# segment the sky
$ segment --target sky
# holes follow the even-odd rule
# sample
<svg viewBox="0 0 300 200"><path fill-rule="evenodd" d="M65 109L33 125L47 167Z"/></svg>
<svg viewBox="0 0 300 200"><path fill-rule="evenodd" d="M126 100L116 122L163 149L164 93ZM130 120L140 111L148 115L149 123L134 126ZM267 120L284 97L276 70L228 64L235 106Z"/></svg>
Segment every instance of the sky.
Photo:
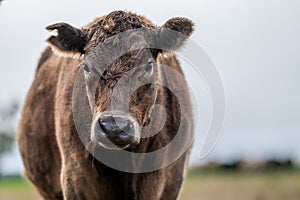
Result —
<svg viewBox="0 0 300 200"><path fill-rule="evenodd" d="M199 130L192 154L192 163L204 163L210 160L218 160L225 161L241 158L245 159L284 158L289 157L300 161L300 96L299 92L300 78L300 1L296 0L242 0L229 0L225 1L211 0L160 1L156 0L146 1L135 0L123 1L119 0L111 1L90 0L86 1L72 0L57 0L47 1L29 0L25 1L5 0L0 5L0 106L5 106L14 99L23 102L26 94L33 80L36 65L40 55L47 45L45 41L49 34L44 27L52 23L64 21L80 28L96 18L115 10L123 10L132 11L145 16L160 26L171 17L182 16L192 19L196 26L195 32L190 39L204 49L215 65L223 81L226 95L226 118L221 138L209 156L203 160L199 160L200 144L208 127L211 114L211 107L208 93L202 80L196 80L192 78L193 73L183 62L183 68L191 88L195 88L197 99L202 99L198 102L199 108ZM4 158L8 161L7 169L20 169L22 163L16 151Z"/></svg>

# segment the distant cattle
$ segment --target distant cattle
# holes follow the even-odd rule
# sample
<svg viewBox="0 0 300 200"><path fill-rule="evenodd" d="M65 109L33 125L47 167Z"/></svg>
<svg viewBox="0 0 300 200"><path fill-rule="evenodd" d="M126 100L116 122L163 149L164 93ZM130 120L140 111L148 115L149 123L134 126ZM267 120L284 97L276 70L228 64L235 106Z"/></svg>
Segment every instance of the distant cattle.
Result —
<svg viewBox="0 0 300 200"><path fill-rule="evenodd" d="M186 138L182 138L182 145L193 137L193 114L186 82L179 83L185 110L180 110L181 106L176 95L166 87L158 84L151 83L151 79L159 79L164 84L166 75L161 66L165 64L183 76L179 63L173 53L184 45L187 38L192 34L194 25L188 18L172 18L161 26L157 26L144 17L126 11L115 11L107 15L99 18L82 28L76 28L66 23L57 23L46 27L50 31L54 30L58 33L48 38L49 47L43 53L38 64L34 81L27 96L19 125L17 138L19 147L25 167L25 174L35 186L43 198L56 200L63 199L73 200L78 199L92 200L97 199L107 200L136 199L140 200L177 199L182 185L189 156L190 147L169 165L157 170L141 173L132 173L120 171L102 163L95 158L80 139L74 120L74 114L72 98L74 90L82 90L77 93L88 103L89 107L80 107L80 114L92 113L89 129L85 134L88 143L95 148L116 152L126 151L136 153L147 153L155 151L169 144L175 136L181 123L181 116L188 120L183 129ZM152 30L150 35L131 33L121 41L112 41L127 47L139 47L113 60L103 72L97 73L96 67L103 64L103 60L113 56L104 49L99 48L99 44L104 43L117 34L131 29L148 28ZM113 92L118 82L128 71L132 72L129 78L130 83L118 91L117 100L121 99L129 93L131 83L140 79L150 82L138 88L130 97L128 111L120 110L112 110ZM167 117L163 127L158 133L150 137L141 137L143 133L140 127L146 126L149 122L152 110L154 104L162 105L165 109ZM161 43L166 48L144 48L142 42ZM165 30L172 30L187 36L185 37L164 36ZM86 87L73 89L77 78L82 79ZM150 119L157 123L162 120L162 115L158 114ZM153 160L168 159L167 154ZM92 86L96 79L97 84Z"/></svg>

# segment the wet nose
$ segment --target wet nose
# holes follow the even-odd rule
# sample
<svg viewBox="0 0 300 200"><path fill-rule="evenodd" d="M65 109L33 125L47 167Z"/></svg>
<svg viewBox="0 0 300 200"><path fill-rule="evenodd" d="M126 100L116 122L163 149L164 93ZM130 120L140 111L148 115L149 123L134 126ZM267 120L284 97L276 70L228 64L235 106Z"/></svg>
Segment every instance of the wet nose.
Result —
<svg viewBox="0 0 300 200"><path fill-rule="evenodd" d="M137 138L135 138L135 129L134 124L130 119L122 117L104 116L98 119L98 121L101 128L111 142L118 146L123 146L137 144L138 142Z"/></svg>

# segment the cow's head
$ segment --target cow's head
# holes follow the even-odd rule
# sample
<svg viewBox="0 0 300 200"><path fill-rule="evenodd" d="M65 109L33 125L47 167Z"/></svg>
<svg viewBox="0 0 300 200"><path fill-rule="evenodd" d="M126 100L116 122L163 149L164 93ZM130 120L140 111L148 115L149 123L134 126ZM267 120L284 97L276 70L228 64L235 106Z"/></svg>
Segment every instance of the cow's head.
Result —
<svg viewBox="0 0 300 200"><path fill-rule="evenodd" d="M86 27L79 29L65 23L59 23L48 26L48 31L57 30L57 35L52 36L47 40L51 46L55 51L63 54L72 56L76 54L82 55L82 60L81 67L83 68L87 89L87 94L94 118L93 119L91 131L91 141L107 148L120 148L135 147L140 141L141 131L140 127L145 125L149 120L152 108L155 103L157 95L157 85L153 83L159 76L159 68L156 62L158 55L166 50L171 51L175 51L183 45L188 36L190 36L193 30L193 23L189 20L185 18L173 18L167 21L164 25L157 27L146 19L131 13L120 11L115 11L104 17L97 19ZM171 30L187 36L185 37L179 37L169 34L167 30ZM150 28L146 32L140 31L142 27Z"/></svg>

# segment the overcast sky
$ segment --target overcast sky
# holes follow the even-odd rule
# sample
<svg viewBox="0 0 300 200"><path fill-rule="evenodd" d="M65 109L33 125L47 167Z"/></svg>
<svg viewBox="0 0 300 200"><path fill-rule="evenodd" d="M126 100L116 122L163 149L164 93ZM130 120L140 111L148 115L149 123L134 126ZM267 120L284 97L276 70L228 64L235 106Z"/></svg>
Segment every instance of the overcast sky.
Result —
<svg viewBox="0 0 300 200"><path fill-rule="evenodd" d="M0 100L1 106L6 105L13 98L18 98L22 103L32 81L36 65L41 53L46 46L45 40L49 34L44 28L48 24L61 21L68 22L78 27L84 26L95 18L117 9L128 10L144 15L158 25L164 23L169 17L182 16L192 19L197 27L191 39L202 46L215 64L223 80L227 99L227 110L226 121L223 134L218 144L208 159L218 159L223 160L240 157L257 159L271 156L280 157L289 156L300 159L300 96L299 92L300 74L300 1L296 0L242 0L229 0L225 1L215 0L199 0L169 1L153 0L149 1L131 0L100 1L58 0L47 1L31 0L22 1L12 0L5 0L0 7L0 58L1 62L0 75ZM209 104L204 94L208 91L203 90L203 102L199 102L202 119L202 131L208 126ZM195 144L193 163L197 161L196 155L198 151L199 143ZM197 87L193 81L189 80L191 87ZM185 68L185 73L189 75L189 68Z"/></svg>

